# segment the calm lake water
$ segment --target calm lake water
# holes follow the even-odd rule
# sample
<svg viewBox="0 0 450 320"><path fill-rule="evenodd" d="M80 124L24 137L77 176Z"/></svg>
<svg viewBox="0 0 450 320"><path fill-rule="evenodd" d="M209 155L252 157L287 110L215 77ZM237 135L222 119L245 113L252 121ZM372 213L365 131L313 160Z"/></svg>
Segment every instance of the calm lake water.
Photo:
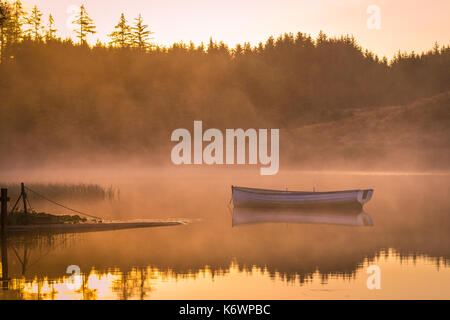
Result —
<svg viewBox="0 0 450 320"><path fill-rule="evenodd" d="M26 175L25 182L96 183L107 186L112 185L120 190L119 200L88 202L67 200L65 204L109 219L131 220L155 219L188 221L182 226L58 235L12 236L1 243L7 252L7 271L9 280L2 283L0 299L404 299L450 299L450 176L446 174L407 173L403 174L280 171L277 176L260 176L257 169L246 170L201 168L188 170L181 168L131 170L124 168L79 171L73 170L22 172L10 172L3 180L18 182ZM258 223L250 212L232 212L228 205L231 195L231 185L280 189L325 191L339 189L374 188L374 196L361 212L350 214L326 212L315 219L306 213L294 222L288 219ZM367 268L372 265L379 266L381 289L369 290L367 286ZM32 203L33 207L50 212L67 213L50 204ZM71 265L78 266L81 273L71 277L66 270ZM5 273L5 259L2 259L2 272Z"/></svg>

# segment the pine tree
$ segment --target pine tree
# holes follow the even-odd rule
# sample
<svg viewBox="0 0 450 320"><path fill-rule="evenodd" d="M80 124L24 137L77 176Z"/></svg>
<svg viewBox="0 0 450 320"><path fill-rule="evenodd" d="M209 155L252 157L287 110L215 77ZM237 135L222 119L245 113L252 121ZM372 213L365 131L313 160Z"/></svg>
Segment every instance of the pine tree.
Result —
<svg viewBox="0 0 450 320"><path fill-rule="evenodd" d="M132 29L132 35L133 45L141 50L145 50L150 47L151 47L151 43L149 42L150 38L151 40L150 35L154 33L149 30L147 30L149 25L145 25L142 17L140 13L138 17L138 18L135 19L135 24Z"/></svg>
<svg viewBox="0 0 450 320"><path fill-rule="evenodd" d="M244 42L243 50L243 54L246 55L250 55L252 52L252 48L250 43L248 42Z"/></svg>
<svg viewBox="0 0 450 320"><path fill-rule="evenodd" d="M6 2L0 1L0 27L5 27L7 21L10 17L10 7L8 3Z"/></svg>
<svg viewBox="0 0 450 320"><path fill-rule="evenodd" d="M131 43L131 29L127 22L123 13L122 12L120 19L118 23L115 27L115 31L108 35L111 39L111 40L110 44L122 48L129 47Z"/></svg>
<svg viewBox="0 0 450 320"><path fill-rule="evenodd" d="M10 18L11 10L9 3L1 1L0 2L0 64L2 61L2 57L3 57L6 40L6 29Z"/></svg>
<svg viewBox="0 0 450 320"><path fill-rule="evenodd" d="M10 20L9 19L10 24L8 28L9 28L9 35L10 39L9 41L13 44L18 42L22 39L23 33L22 28L24 21L24 16L25 12L23 8L23 6L20 0L16 0L13 4L13 8Z"/></svg>
<svg viewBox="0 0 450 320"><path fill-rule="evenodd" d="M41 32L43 28L42 23L42 17L43 15L37 7L36 5L35 5L32 10L31 15L26 20L27 24L31 27L28 31L27 29L27 35L37 41L41 40L42 38Z"/></svg>
<svg viewBox="0 0 450 320"><path fill-rule="evenodd" d="M440 47L437 41L436 41L433 46L433 49L432 50L435 55L438 55L440 52Z"/></svg>
<svg viewBox="0 0 450 320"><path fill-rule="evenodd" d="M49 16L46 33L46 41L50 41L55 39L57 30L55 27L55 22L52 15L50 14Z"/></svg>
<svg viewBox="0 0 450 320"><path fill-rule="evenodd" d="M316 42L317 46L320 46L326 43L328 39L327 35L321 30L320 31L317 37Z"/></svg>
<svg viewBox="0 0 450 320"><path fill-rule="evenodd" d="M80 5L80 11L76 17L75 18L77 19L72 22L72 23L79 26L76 30L75 28L75 33L77 34L77 38L79 38L81 44L85 44L87 35L96 33L95 28L96 28L92 19L89 17L84 5Z"/></svg>
<svg viewBox="0 0 450 320"><path fill-rule="evenodd" d="M234 57L238 57L242 56L243 52L243 48L241 44L238 43L233 50Z"/></svg>
<svg viewBox="0 0 450 320"><path fill-rule="evenodd" d="M217 45L213 40L211 35L210 37L207 49L208 54L211 53L212 53L217 50Z"/></svg>

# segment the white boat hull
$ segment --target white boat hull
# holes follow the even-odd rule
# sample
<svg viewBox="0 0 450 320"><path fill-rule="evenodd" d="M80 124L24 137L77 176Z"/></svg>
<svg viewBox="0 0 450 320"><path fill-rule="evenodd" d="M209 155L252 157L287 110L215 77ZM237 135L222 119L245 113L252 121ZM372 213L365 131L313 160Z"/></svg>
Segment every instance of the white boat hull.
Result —
<svg viewBox="0 0 450 320"><path fill-rule="evenodd" d="M336 208L341 207L349 207L360 208L371 199L373 193L373 189L359 190L336 191L328 192L311 192L289 191L249 188L232 186L232 198L234 207L277 207L281 206L296 207L315 207L319 206Z"/></svg>

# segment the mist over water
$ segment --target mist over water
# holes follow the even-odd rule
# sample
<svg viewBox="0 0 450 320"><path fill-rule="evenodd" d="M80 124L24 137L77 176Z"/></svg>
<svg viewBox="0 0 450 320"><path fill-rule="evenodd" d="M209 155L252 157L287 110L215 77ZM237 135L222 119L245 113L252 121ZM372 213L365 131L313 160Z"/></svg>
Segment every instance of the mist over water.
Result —
<svg viewBox="0 0 450 320"><path fill-rule="evenodd" d="M73 298L88 298L62 287L67 266L74 264L79 266L92 290L97 289L97 298L236 298L235 293L231 288L238 282L243 285L242 298L257 296L263 298L365 298L444 297L450 281L449 269L450 247L448 239L450 203L445 195L450 183L447 174L360 172L309 172L282 170L276 176L260 176L256 167L215 169L211 167L187 168L104 168L99 169L34 171L10 173L7 178L11 180L27 178L25 182L95 183L114 186L121 191L118 199L95 202L71 201L65 204L107 219L131 220L136 219L171 219L189 221L183 226L66 235L61 239L46 245L29 245L30 264L25 271L13 252L9 248L9 272L14 284L0 294L15 294L30 298L38 298L38 287L28 287L27 283L52 283L59 291L59 299L66 294ZM279 189L320 191L373 188L375 194L363 211L371 217L374 226L352 226L327 224L267 223L232 226L232 211L228 206L231 195L231 185ZM382 273L382 290L369 291L365 285L366 278L365 267L375 263L380 266ZM26 242L21 237L8 240L21 253ZM50 204L34 203L48 212L61 212ZM407 276L417 282L417 286L406 286ZM143 284L152 288L143 289ZM433 285L434 278L439 284Z"/></svg>
<svg viewBox="0 0 450 320"><path fill-rule="evenodd" d="M183 225L115 231L62 234L13 233L1 239L2 250L0 299L97 299L250 298L254 299L345 298L450 298L450 201L447 194L450 186L450 45L437 43L424 53L399 51L390 61L366 49L351 35L328 35L321 31L315 38L305 32L286 33L253 46L248 42L231 47L211 37L209 43L198 45L179 42L167 47L150 44L154 21L147 26L141 18L131 30L124 14L111 35L111 44L88 45L82 30L92 33L96 24L82 5L74 26L81 27L76 40L59 38L50 18L45 28L38 7L27 13L18 3L0 1L0 148L0 185L9 187L10 209L17 198L21 183L66 206L108 221L182 221ZM261 165L198 165L176 165L171 153L177 141L170 136L179 129L193 133L213 128L223 133L230 129L277 132L267 145L278 174L262 176ZM231 185L269 189L315 191L374 189L373 198L359 212L289 212L273 210L268 212L239 210L230 207ZM56 214L75 213L35 196L30 196L31 210ZM381 269L381 290L367 289L368 267L375 265ZM258 161L249 161L256 152L249 140L237 150L246 149L245 163L265 164L258 144ZM74 288L68 284L67 267L78 266L80 284ZM212 151L199 162L203 150L192 145L193 163L212 163ZM216 143L219 135L204 139ZM222 152L218 146L213 157ZM203 126L195 131L195 123Z"/></svg>

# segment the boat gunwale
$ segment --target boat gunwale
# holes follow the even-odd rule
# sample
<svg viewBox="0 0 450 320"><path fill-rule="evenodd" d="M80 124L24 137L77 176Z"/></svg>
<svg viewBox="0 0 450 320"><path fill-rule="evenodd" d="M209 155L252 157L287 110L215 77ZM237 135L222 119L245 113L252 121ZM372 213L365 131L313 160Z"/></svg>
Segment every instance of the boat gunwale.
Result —
<svg viewBox="0 0 450 320"><path fill-rule="evenodd" d="M368 191L373 191L373 189L355 189L351 190L333 191L318 192L314 191L298 191L278 190L268 189L250 188L246 187L232 186L232 191L237 190L243 192L270 195L270 194L279 195L324 195L329 194L350 193L354 193Z"/></svg>

